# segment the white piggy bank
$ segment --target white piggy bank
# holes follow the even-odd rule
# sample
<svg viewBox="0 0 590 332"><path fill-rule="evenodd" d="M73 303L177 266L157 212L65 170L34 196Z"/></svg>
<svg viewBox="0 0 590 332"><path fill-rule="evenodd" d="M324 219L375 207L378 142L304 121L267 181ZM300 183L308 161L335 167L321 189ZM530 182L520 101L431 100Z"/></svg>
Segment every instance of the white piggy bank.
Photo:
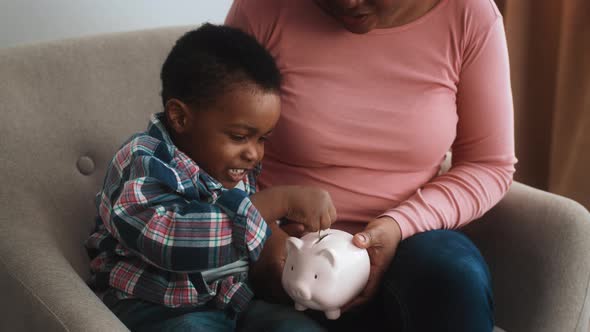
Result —
<svg viewBox="0 0 590 332"><path fill-rule="evenodd" d="M340 315L340 308L360 293L366 285L370 270L370 263L367 250L356 247L352 242L353 235L343 231L329 229L321 233L321 241L317 233L310 233L300 238L290 237L287 241L287 257L282 276L282 284L284 289L294 301L296 310L302 311L308 308L323 311L328 319L337 319Z"/></svg>

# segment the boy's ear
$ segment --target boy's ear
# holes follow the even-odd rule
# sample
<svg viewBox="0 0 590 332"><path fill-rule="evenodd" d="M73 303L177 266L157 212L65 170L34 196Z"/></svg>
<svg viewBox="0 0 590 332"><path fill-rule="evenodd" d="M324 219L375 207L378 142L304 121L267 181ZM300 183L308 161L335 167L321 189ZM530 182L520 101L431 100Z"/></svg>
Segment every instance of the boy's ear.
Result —
<svg viewBox="0 0 590 332"><path fill-rule="evenodd" d="M189 125L190 109L186 104L179 100L174 98L171 98L166 102L165 107L165 113L168 124L174 131L180 134L185 133L188 129Z"/></svg>

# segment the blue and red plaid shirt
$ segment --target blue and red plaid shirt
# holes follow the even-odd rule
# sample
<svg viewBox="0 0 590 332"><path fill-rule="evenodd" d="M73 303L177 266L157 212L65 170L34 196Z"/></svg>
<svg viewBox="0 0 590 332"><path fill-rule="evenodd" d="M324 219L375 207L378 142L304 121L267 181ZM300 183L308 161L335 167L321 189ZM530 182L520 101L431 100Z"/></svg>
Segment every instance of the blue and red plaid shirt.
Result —
<svg viewBox="0 0 590 332"><path fill-rule="evenodd" d="M199 306L209 303L220 309L230 309L234 312L242 311L253 295L247 283L247 272L238 272L207 283L201 272L246 259L252 262L257 260L270 230L248 197L255 192L255 180L260 168L243 179L245 189L226 189L217 181L203 171L185 154L176 148L162 123L163 113L153 115L146 132L135 134L117 152L108 168L103 188L96 196L98 214L96 228L86 243L91 259L92 284L96 291L113 290L119 299L137 298L171 307Z"/></svg>

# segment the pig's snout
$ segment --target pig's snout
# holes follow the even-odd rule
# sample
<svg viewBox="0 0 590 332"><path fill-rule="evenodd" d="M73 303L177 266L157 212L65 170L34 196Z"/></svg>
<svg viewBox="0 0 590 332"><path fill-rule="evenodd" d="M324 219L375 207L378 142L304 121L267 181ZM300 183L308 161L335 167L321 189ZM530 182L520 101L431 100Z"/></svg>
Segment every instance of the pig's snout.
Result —
<svg viewBox="0 0 590 332"><path fill-rule="evenodd" d="M292 286L292 292L295 297L301 300L305 300L307 301L311 300L311 293L310 289L301 283L294 283Z"/></svg>

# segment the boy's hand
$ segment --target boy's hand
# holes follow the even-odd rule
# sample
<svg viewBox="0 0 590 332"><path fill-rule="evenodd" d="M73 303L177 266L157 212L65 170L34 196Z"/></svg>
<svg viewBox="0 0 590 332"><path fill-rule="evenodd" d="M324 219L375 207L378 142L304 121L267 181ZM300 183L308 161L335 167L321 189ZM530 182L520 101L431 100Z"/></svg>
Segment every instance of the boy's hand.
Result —
<svg viewBox="0 0 590 332"><path fill-rule="evenodd" d="M327 191L315 187L295 186L275 186L256 193L250 196L250 200L262 215L265 220L271 225L274 220L283 219L302 225L305 231L311 232L323 229L329 228L332 222L336 220L336 210Z"/></svg>
<svg viewBox="0 0 590 332"><path fill-rule="evenodd" d="M305 231L312 232L329 228L336 219L336 210L331 199L330 194L326 191L318 188L301 186L288 186L285 190L287 211L285 218L291 221L302 224L304 227Z"/></svg>
<svg viewBox="0 0 590 332"><path fill-rule="evenodd" d="M291 303L292 301L283 288L281 280L286 257L286 241L289 236L301 237L304 231L315 231L328 228L336 218L336 211L328 192L317 188L298 186L277 186L259 192L251 196L251 200L267 221L272 233L266 242L259 258L256 262L251 264L249 277L255 293L258 297L274 303ZM289 219L281 227L273 221L280 218Z"/></svg>
<svg viewBox="0 0 590 332"><path fill-rule="evenodd" d="M286 259L286 241L289 235L282 230L279 226L275 224L270 226L272 234L266 241L260 256L256 262L251 264L249 272L249 278L253 287L254 292L256 296L273 303L291 303L292 301L283 288L281 280L283 269Z"/></svg>

